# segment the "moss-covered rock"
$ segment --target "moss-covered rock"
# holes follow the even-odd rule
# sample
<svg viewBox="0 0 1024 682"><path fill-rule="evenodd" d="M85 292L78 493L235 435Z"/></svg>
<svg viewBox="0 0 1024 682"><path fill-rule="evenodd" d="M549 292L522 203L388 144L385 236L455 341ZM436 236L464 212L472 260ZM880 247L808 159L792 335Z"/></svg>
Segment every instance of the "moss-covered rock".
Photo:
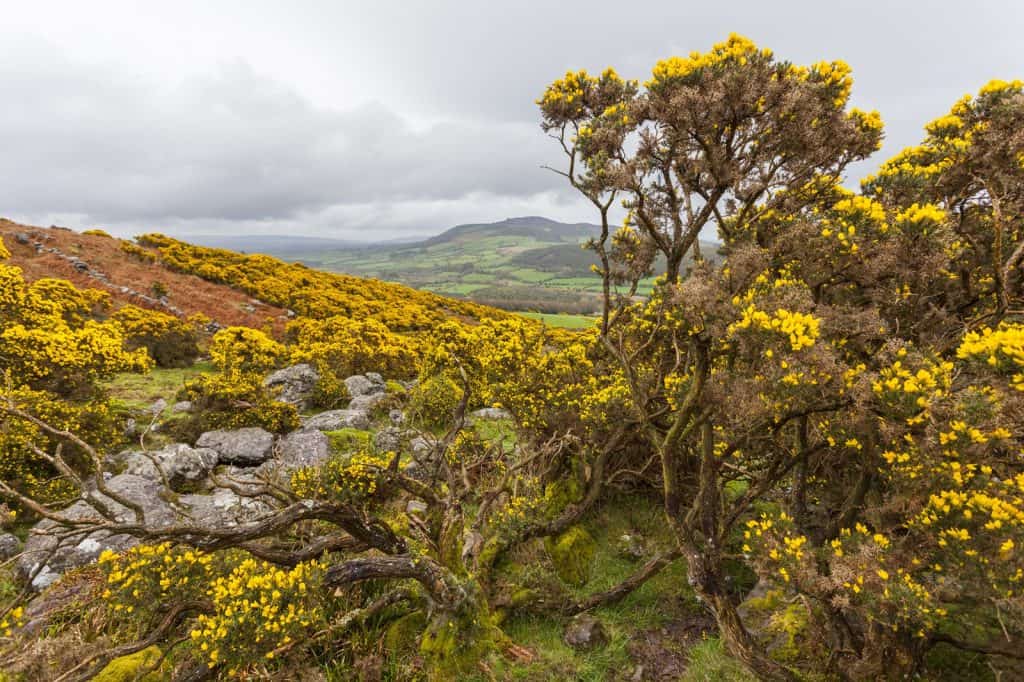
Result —
<svg viewBox="0 0 1024 682"><path fill-rule="evenodd" d="M93 678L94 682L158 682L166 677L158 670L149 671L160 661L162 653L158 646L154 645L137 652L114 659L109 663Z"/></svg>
<svg viewBox="0 0 1024 682"><path fill-rule="evenodd" d="M583 586L589 580L591 568L595 552L595 542L591 535L581 526L573 526L557 537L550 537L545 539L545 546L554 566L557 575L564 582L573 586Z"/></svg>

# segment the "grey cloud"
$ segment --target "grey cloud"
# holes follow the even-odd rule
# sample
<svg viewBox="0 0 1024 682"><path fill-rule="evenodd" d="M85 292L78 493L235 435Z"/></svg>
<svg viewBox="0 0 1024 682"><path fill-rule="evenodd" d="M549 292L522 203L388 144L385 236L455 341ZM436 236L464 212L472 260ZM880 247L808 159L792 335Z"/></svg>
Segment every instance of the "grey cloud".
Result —
<svg viewBox="0 0 1024 682"><path fill-rule="evenodd" d="M381 104L372 104L345 111L318 108L286 86L257 75L245 64L237 63L208 77L186 80L168 89L80 70L68 64L35 73L32 78L0 70L0 88L14 95L0 112L0 146L5 150L0 172L0 206L15 206L25 213L72 212L88 215L94 222L175 218L225 220L281 219L337 204L363 204L377 201L452 200L479 192L503 196L526 196L551 189L553 182L538 166L553 152L535 124L447 120L418 128Z"/></svg>
<svg viewBox="0 0 1024 682"><path fill-rule="evenodd" d="M160 225L179 232L276 231L366 236L441 229L457 222L501 219L515 213L545 213L571 220L592 219L591 211L540 165L558 160L556 151L538 130L535 100L546 84L569 69L615 66L624 76L644 79L658 58L703 49L736 30L798 63L844 58L855 69L854 105L879 110L887 124L887 146L871 161L858 165L855 175L868 173L883 159L921 137L921 126L990 78L1024 76L1024 53L1018 46L1024 6L1015 0L975 3L966 12L962 1L938 0L881 4L835 0L738 1L731 3L521 0L503 5L454 0L361 2L232 0L214 3L192 0L160 5L98 0L93 3L27 4L6 9L0 40L0 214L27 220L63 220L74 226L102 224L132 233Z"/></svg>

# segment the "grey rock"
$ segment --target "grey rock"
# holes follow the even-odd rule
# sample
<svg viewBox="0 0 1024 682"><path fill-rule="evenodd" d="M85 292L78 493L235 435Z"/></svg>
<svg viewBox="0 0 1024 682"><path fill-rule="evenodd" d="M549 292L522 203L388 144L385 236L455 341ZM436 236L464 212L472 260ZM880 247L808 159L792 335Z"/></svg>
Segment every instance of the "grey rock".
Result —
<svg viewBox="0 0 1024 682"><path fill-rule="evenodd" d="M633 533L624 533L618 538L617 549L618 554L624 558L634 561L638 561L644 558L647 554L644 541L642 537Z"/></svg>
<svg viewBox="0 0 1024 682"><path fill-rule="evenodd" d="M180 496L178 502L181 510L189 516L196 525L208 528L216 528L229 527L252 521L273 510L267 503L257 498L244 497L227 488L218 488L212 494L206 495L193 494Z"/></svg>
<svg viewBox="0 0 1024 682"><path fill-rule="evenodd" d="M220 463L247 465L257 465L265 461L271 456L274 442L274 436L263 429L256 427L248 427L234 430L220 430L203 433L196 442L196 447L213 449L218 453Z"/></svg>
<svg viewBox="0 0 1024 682"><path fill-rule="evenodd" d="M364 376L372 383L379 386L384 387L387 385L383 377L379 373L373 372L367 372Z"/></svg>
<svg viewBox="0 0 1024 682"><path fill-rule="evenodd" d="M569 646L576 649L593 649L603 647L608 644L609 638L603 624L593 615L586 613L582 613L573 618L566 627L563 636L563 641Z"/></svg>
<svg viewBox="0 0 1024 682"><path fill-rule="evenodd" d="M411 500L407 503L406 512L413 515L421 515L425 513L428 508L427 504L419 500Z"/></svg>
<svg viewBox="0 0 1024 682"><path fill-rule="evenodd" d="M403 430L393 426L384 428L376 433L373 440L375 450L378 452L396 452L400 450L403 439Z"/></svg>
<svg viewBox="0 0 1024 682"><path fill-rule="evenodd" d="M342 409L326 411L308 418L304 423L303 428L324 431L331 431L346 428L367 429L371 423L366 411Z"/></svg>
<svg viewBox="0 0 1024 682"><path fill-rule="evenodd" d="M164 398L160 398L151 405L147 410L150 414L157 415L161 414L167 407L167 402Z"/></svg>
<svg viewBox="0 0 1024 682"><path fill-rule="evenodd" d="M275 460L282 468L291 469L320 465L330 457L330 447L328 438L319 430L309 429L295 431L279 439L275 451L276 456Z"/></svg>
<svg viewBox="0 0 1024 682"><path fill-rule="evenodd" d="M15 239L17 243L24 245L29 243L29 236L24 233L15 233Z"/></svg>
<svg viewBox="0 0 1024 682"><path fill-rule="evenodd" d="M473 411L470 415L471 418L476 419L492 420L511 419L512 417L511 413L502 408L484 408Z"/></svg>
<svg viewBox="0 0 1024 682"><path fill-rule="evenodd" d="M25 544L24 550L17 562L18 573L24 578L30 580L34 589L41 590L55 581L67 570L91 563L106 549L121 553L139 542L133 537L126 535L111 535L108 531L86 529L72 533L62 532L57 536L58 525L50 520L43 520L34 526ZM105 482L109 490L142 507L147 525L154 527L168 526L176 520L176 515L168 502L163 499L163 485L149 478L128 474L120 474ZM93 520L104 522L103 518L86 500L79 500L63 511L61 515L72 520ZM134 521L134 511L95 491L95 496L110 509L118 522Z"/></svg>
<svg viewBox="0 0 1024 682"><path fill-rule="evenodd" d="M350 396L354 398L375 393L382 393L384 390L384 382L377 384L372 381L364 375L354 375L345 379L344 382L348 390Z"/></svg>
<svg viewBox="0 0 1024 682"><path fill-rule="evenodd" d="M404 423L405 419L404 413L399 409L396 408L389 411L389 419L393 424L398 425Z"/></svg>
<svg viewBox="0 0 1024 682"><path fill-rule="evenodd" d="M179 401L172 405L170 409L172 413L188 413L193 410L193 406L192 401Z"/></svg>
<svg viewBox="0 0 1024 682"><path fill-rule="evenodd" d="M376 405L387 398L386 393L379 393L365 394L352 398L347 409L368 412L373 409Z"/></svg>
<svg viewBox="0 0 1024 682"><path fill-rule="evenodd" d="M274 372L267 376L263 383L266 388L279 389L277 400L295 405L301 409L308 405L315 391L315 388L320 376L316 369L309 364L301 363L284 368Z"/></svg>
<svg viewBox="0 0 1024 682"><path fill-rule="evenodd" d="M21 552L21 542L17 537L10 533L2 533L0 536L0 561L7 561Z"/></svg>
<svg viewBox="0 0 1024 682"><path fill-rule="evenodd" d="M160 482L165 476L171 489L180 492L201 484L218 463L219 456L217 451L207 448L193 448L185 444L170 444L158 451L147 454L142 452L130 452L124 459L126 466L125 473L136 475Z"/></svg>
<svg viewBox="0 0 1024 682"><path fill-rule="evenodd" d="M410 441L409 445L414 455L421 455L429 453L437 443L433 439L423 436L416 436Z"/></svg>

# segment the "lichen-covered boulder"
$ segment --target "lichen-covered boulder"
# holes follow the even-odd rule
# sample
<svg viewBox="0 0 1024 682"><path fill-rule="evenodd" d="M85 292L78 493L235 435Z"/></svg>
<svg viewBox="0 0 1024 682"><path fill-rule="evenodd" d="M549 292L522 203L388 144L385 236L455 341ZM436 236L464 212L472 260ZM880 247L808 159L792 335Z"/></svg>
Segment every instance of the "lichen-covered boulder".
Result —
<svg viewBox="0 0 1024 682"><path fill-rule="evenodd" d="M165 476L171 489L180 492L192 490L201 485L209 474L217 465L219 461L218 451L208 448L193 448L185 444L175 443L151 453L132 451L123 456L126 473L137 475L157 481L162 481Z"/></svg>
<svg viewBox="0 0 1024 682"><path fill-rule="evenodd" d="M360 395L352 398L348 406L349 410L363 411L368 413L379 403L387 399L387 395L383 392Z"/></svg>
<svg viewBox="0 0 1024 682"><path fill-rule="evenodd" d="M292 432L279 439L275 448L275 456L273 461L267 464L278 464L282 468L290 470L292 469L320 465L330 457L330 445L328 437L321 431L314 429L304 429Z"/></svg>
<svg viewBox="0 0 1024 682"><path fill-rule="evenodd" d="M274 442L274 435L261 428L255 427L247 427L233 430L220 430L203 433L196 442L196 446L200 448L208 448L216 451L221 463L255 466L267 460L272 454Z"/></svg>
<svg viewBox="0 0 1024 682"><path fill-rule="evenodd" d="M584 613L576 616L569 622L563 634L563 641L569 646L575 649L588 650L603 647L609 642L609 637L601 621L589 613Z"/></svg>
<svg viewBox="0 0 1024 682"><path fill-rule="evenodd" d="M572 526L560 535L545 539L545 546L554 566L556 574L565 583L577 587L586 584L590 577L591 567L595 551L595 542L590 534L580 526Z"/></svg>
<svg viewBox="0 0 1024 682"><path fill-rule="evenodd" d="M352 398L378 393L385 393L385 383L380 375L374 374L374 376L378 381L371 380L368 376L360 375L354 375L343 380L349 393Z"/></svg>
<svg viewBox="0 0 1024 682"><path fill-rule="evenodd" d="M273 510L268 503L258 498L242 496L227 488L218 488L210 494L181 495L178 500L178 508L190 518L194 524L206 528L218 528L229 527L255 520Z"/></svg>
<svg viewBox="0 0 1024 682"><path fill-rule="evenodd" d="M369 427L370 421L368 414L364 411L356 410L341 409L326 411L308 418L303 423L303 429L314 429L322 431L334 431L346 428L365 429Z"/></svg>
<svg viewBox="0 0 1024 682"><path fill-rule="evenodd" d="M21 550L21 542L17 537L10 533L2 533L0 536L0 561L5 561L17 555Z"/></svg>
<svg viewBox="0 0 1024 682"><path fill-rule="evenodd" d="M267 376L263 383L264 386L277 391L276 400L294 405L300 409L307 407L312 399L320 376L314 367L305 363L301 363L278 370Z"/></svg>
<svg viewBox="0 0 1024 682"><path fill-rule="evenodd" d="M482 420L496 420L511 419L512 415L507 409L491 407L489 408L481 408L470 413L471 419Z"/></svg>
<svg viewBox="0 0 1024 682"><path fill-rule="evenodd" d="M103 550L123 551L137 544L136 538L126 535L114 535L102 530L86 530L70 534L63 532L56 522L45 519L33 526L17 564L18 573L37 590L47 587L69 569L85 565L95 561ZM178 518L165 498L166 490L161 482L132 474L119 474L106 481L107 489L144 509L146 524L155 527L172 525ZM105 521L98 511L84 500L79 500L60 513L70 520L90 520ZM99 493L94 494L112 512L118 522L135 521L134 511Z"/></svg>

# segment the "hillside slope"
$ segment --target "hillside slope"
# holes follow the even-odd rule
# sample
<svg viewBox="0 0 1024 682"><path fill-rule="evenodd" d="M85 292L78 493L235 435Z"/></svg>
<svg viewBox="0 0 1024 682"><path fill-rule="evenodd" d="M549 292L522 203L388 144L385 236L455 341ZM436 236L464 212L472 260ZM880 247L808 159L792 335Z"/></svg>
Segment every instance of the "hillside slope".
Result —
<svg viewBox="0 0 1024 682"><path fill-rule="evenodd" d="M80 233L61 227L41 228L0 219L0 236L11 252L11 263L21 268L28 282L48 277L67 279L79 287L99 289L109 293L115 308L129 303L186 317L199 312L220 324L262 328L268 326L280 334L288 320L297 316L325 318L337 315L380 320L394 331L425 330L447 319L474 320L506 316L502 311L402 286L360 277L315 271L299 263L287 263L265 255L252 255L192 245L160 235L148 235L137 244L95 231Z"/></svg>
<svg viewBox="0 0 1024 682"><path fill-rule="evenodd" d="M199 312L222 325L236 325L260 328L270 321L273 328L281 330L289 315L284 308L269 304L244 292L188 274L171 270L156 259L127 252L122 245L130 242L99 234L80 233L65 228L28 226L0 218L0 236L11 253L10 262L23 270L25 278L30 282L45 278L67 279L80 288L100 289L109 293L115 307L130 304L171 313L185 317Z"/></svg>
<svg viewBox="0 0 1024 682"><path fill-rule="evenodd" d="M561 313L589 313L600 308L601 281L590 269L596 262L596 255L580 247L586 240L597 235L600 227L588 223L567 224L540 217L521 217L494 223L459 225L427 240L410 244L385 244L359 248L281 252L279 256L325 270L379 278L511 310L536 310ZM703 243L704 253L713 256L718 245ZM652 280L643 282L639 294L649 293Z"/></svg>

